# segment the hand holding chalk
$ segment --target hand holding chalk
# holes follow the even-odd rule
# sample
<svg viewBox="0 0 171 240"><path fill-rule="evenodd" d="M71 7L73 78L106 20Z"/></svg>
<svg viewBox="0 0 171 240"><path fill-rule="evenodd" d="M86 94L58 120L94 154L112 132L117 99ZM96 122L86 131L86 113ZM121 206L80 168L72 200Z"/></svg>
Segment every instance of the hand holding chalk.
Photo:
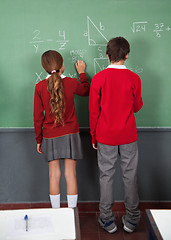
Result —
<svg viewBox="0 0 171 240"><path fill-rule="evenodd" d="M75 64L77 71L79 74L84 73L85 68L85 64L84 61L80 60L78 60Z"/></svg>

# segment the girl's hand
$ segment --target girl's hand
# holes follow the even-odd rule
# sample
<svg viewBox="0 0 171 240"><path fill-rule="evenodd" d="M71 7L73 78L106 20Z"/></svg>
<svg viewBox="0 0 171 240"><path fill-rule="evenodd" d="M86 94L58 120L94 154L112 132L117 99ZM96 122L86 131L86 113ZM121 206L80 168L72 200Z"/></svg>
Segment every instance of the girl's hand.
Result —
<svg viewBox="0 0 171 240"><path fill-rule="evenodd" d="M38 153L42 154L43 153L41 144L37 144L37 149Z"/></svg>
<svg viewBox="0 0 171 240"><path fill-rule="evenodd" d="M85 68L85 64L82 60L78 60L75 64L77 72L78 72L78 74L84 73Z"/></svg>

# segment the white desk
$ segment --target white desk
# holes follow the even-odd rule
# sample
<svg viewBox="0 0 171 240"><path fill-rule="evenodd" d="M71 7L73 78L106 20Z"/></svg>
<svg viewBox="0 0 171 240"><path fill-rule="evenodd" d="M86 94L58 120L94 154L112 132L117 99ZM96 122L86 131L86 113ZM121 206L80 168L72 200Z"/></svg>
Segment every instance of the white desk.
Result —
<svg viewBox="0 0 171 240"><path fill-rule="evenodd" d="M80 239L79 233L76 229L76 225L78 227L78 211L70 208L66 208L54 209L48 208L50 209L32 209L20 210L0 211L0 240L35 240L39 239L44 240L59 240L63 239L67 240ZM26 231L26 222L24 219L25 215L28 215L28 231Z"/></svg>
<svg viewBox="0 0 171 240"><path fill-rule="evenodd" d="M153 240L153 239L162 240L160 239L167 240L171 240L171 210L146 210L147 217L149 228L149 238Z"/></svg>

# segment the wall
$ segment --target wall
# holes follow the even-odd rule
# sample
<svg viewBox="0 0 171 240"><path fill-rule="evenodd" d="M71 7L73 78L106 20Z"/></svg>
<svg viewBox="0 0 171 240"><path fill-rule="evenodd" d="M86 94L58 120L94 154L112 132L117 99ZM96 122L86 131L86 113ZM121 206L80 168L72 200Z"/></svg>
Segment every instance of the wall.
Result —
<svg viewBox="0 0 171 240"><path fill-rule="evenodd" d="M0 203L35 202L49 201L48 194L48 164L43 157L36 152L36 145L34 133L32 129L18 130L13 129L9 130L1 130L0 135ZM140 201L171 201L171 173L170 154L171 130L138 129L139 160L138 179ZM96 151L91 148L91 140L89 132L82 130L81 134L84 156L83 160L78 161L77 168L77 174L79 194L79 201L99 201L99 195L98 168L96 157ZM115 182L115 199L121 201L123 200L123 185L118 161ZM62 174L61 187L61 199L64 203L66 200L66 187L64 177ZM61 168L63 173L63 162L61 162Z"/></svg>

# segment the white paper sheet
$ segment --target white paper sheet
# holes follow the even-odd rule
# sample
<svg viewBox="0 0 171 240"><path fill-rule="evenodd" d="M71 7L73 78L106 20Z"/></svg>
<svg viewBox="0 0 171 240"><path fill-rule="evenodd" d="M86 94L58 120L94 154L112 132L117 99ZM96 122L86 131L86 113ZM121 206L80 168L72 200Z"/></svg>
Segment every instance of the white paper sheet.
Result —
<svg viewBox="0 0 171 240"><path fill-rule="evenodd" d="M7 240L24 240L42 239L40 240L49 239L47 240L75 239L76 237L75 231L75 227L74 210L69 208L62 208L58 209L40 209L20 210L4 211L0 211L0 239ZM26 231L26 222L24 218L27 213L28 217L28 231Z"/></svg>
<svg viewBox="0 0 171 240"><path fill-rule="evenodd" d="M150 212L151 212L157 226L164 240L171 240L171 210L150 210Z"/></svg>

